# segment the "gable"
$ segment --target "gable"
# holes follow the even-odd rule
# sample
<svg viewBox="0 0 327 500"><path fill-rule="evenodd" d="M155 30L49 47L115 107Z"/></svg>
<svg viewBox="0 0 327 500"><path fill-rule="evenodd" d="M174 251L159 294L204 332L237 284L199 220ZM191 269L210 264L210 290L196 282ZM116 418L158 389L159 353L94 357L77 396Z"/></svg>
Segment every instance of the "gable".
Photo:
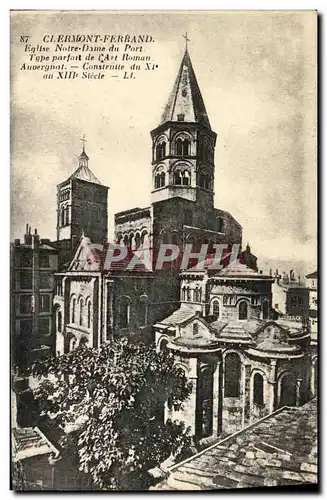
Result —
<svg viewBox="0 0 327 500"><path fill-rule="evenodd" d="M83 237L82 238L75 254L71 262L68 271L101 271L101 260L98 249L91 248L91 242L89 238Z"/></svg>
<svg viewBox="0 0 327 500"><path fill-rule="evenodd" d="M288 342L288 336L287 331L275 322L269 322L260 330L256 340L257 345L269 343L270 344L284 344Z"/></svg>
<svg viewBox="0 0 327 500"><path fill-rule="evenodd" d="M196 316L192 318L183 324L180 328L180 333L181 337L192 338L197 338L208 339L208 340L212 338L212 334L207 324L203 320Z"/></svg>

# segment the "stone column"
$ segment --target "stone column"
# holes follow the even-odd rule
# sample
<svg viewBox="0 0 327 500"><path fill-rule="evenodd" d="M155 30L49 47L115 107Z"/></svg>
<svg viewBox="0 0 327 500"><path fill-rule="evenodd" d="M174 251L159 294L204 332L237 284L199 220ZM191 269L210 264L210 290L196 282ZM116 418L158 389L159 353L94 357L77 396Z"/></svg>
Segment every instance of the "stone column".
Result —
<svg viewBox="0 0 327 500"><path fill-rule="evenodd" d="M216 367L213 373L213 424L212 428L213 432L212 431L213 436L217 436L218 434L218 429L219 407L219 400L220 402L219 393L220 388L219 385L219 377L221 361L217 361Z"/></svg>
<svg viewBox="0 0 327 500"><path fill-rule="evenodd" d="M268 397L267 398L267 401L268 413L272 413L273 412L277 409L276 398L276 388L277 382L276 378L277 370L277 361L272 359L271 364L270 375L267 380L268 384L268 393L266 397L264 393L264 398Z"/></svg>
<svg viewBox="0 0 327 500"><path fill-rule="evenodd" d="M251 414L251 400L250 381L251 369L251 365L247 364L245 365L244 366L244 372L243 395L243 403L242 428L249 424L250 424Z"/></svg>

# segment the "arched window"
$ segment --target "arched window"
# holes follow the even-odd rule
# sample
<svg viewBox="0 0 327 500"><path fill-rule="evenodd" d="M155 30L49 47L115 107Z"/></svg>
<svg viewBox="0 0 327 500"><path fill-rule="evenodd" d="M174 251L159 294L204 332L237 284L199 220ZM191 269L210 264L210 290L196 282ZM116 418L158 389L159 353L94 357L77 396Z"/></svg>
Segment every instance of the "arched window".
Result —
<svg viewBox="0 0 327 500"><path fill-rule="evenodd" d="M165 338L163 338L160 343L159 346L159 350L162 351L166 351L168 350L167 346L168 344L168 340Z"/></svg>
<svg viewBox="0 0 327 500"><path fill-rule="evenodd" d="M61 311L58 311L57 318L57 331L60 332L62 331L62 315Z"/></svg>
<svg viewBox="0 0 327 500"><path fill-rule="evenodd" d="M269 313L269 306L268 301L265 300L262 305L262 318L264 319L268 319Z"/></svg>
<svg viewBox="0 0 327 500"><path fill-rule="evenodd" d="M188 171L187 170L182 173L182 184L185 185L190 185L190 175Z"/></svg>
<svg viewBox="0 0 327 500"><path fill-rule="evenodd" d="M62 207L61 210L61 226L64 226L65 224L65 207Z"/></svg>
<svg viewBox="0 0 327 500"><path fill-rule="evenodd" d="M147 298L145 297L141 297L139 301L138 308L138 320L139 326L146 326L147 322L147 308L148 310Z"/></svg>
<svg viewBox="0 0 327 500"><path fill-rule="evenodd" d="M187 301L191 301L191 290L188 286L186 290L187 294Z"/></svg>
<svg viewBox="0 0 327 500"><path fill-rule="evenodd" d="M181 138L178 138L176 142L176 154L179 155L183 155L183 142Z"/></svg>
<svg viewBox="0 0 327 500"><path fill-rule="evenodd" d="M199 326L197 322L193 323L193 335L197 335L199 330L198 327Z"/></svg>
<svg viewBox="0 0 327 500"><path fill-rule="evenodd" d="M213 414L213 371L209 368L205 368L200 372L199 387L199 406L197 409L197 418L196 433L202 437L207 437L212 434Z"/></svg>
<svg viewBox="0 0 327 500"><path fill-rule="evenodd" d="M88 301L87 308L87 327L90 328L91 326L91 303L92 302Z"/></svg>
<svg viewBox="0 0 327 500"><path fill-rule="evenodd" d="M280 407L285 406L296 406L296 384L294 375L290 373L286 373L288 374L283 375L280 381Z"/></svg>
<svg viewBox="0 0 327 500"><path fill-rule="evenodd" d="M165 172L161 172L160 177L160 187L164 187L165 185Z"/></svg>
<svg viewBox="0 0 327 500"><path fill-rule="evenodd" d="M217 231L220 232L224 232L224 222L223 218L219 217L217 219Z"/></svg>
<svg viewBox="0 0 327 500"><path fill-rule="evenodd" d="M178 170L177 169L174 173L174 184L177 185L181 185L182 183L182 176L180 171Z"/></svg>
<svg viewBox="0 0 327 500"><path fill-rule="evenodd" d="M196 302L201 302L201 288L197 287L196 287L193 292L193 301Z"/></svg>
<svg viewBox="0 0 327 500"><path fill-rule="evenodd" d="M130 320L130 304L128 299L123 297L120 301L119 308L119 324L120 328L127 328Z"/></svg>
<svg viewBox="0 0 327 500"><path fill-rule="evenodd" d="M212 303L212 314L218 319L220 315L220 311L219 302L218 300L214 300Z"/></svg>
<svg viewBox="0 0 327 500"><path fill-rule="evenodd" d="M210 175L209 175L205 173L201 172L199 176L199 183L200 187L204 188L205 189L209 189L211 188L210 183L211 185L211 180Z"/></svg>
<svg viewBox="0 0 327 500"><path fill-rule="evenodd" d="M248 315L248 305L246 301L241 301L239 304L239 320L243 320L247 319Z"/></svg>
<svg viewBox="0 0 327 500"><path fill-rule="evenodd" d="M165 244L169 244L170 242L169 234L166 231L162 233L162 243Z"/></svg>
<svg viewBox="0 0 327 500"><path fill-rule="evenodd" d="M186 299L186 289L184 286L182 289L182 301L185 301Z"/></svg>
<svg viewBox="0 0 327 500"><path fill-rule="evenodd" d="M65 224L68 225L69 225L69 207L67 206L65 210Z"/></svg>
<svg viewBox="0 0 327 500"><path fill-rule="evenodd" d="M225 397L240 397L241 368L241 361L239 355L236 353L230 353L226 355L225 360L224 386L224 393Z"/></svg>
<svg viewBox="0 0 327 500"><path fill-rule="evenodd" d="M155 175L155 189L158 189L160 186L160 175L159 173Z"/></svg>
<svg viewBox="0 0 327 500"><path fill-rule="evenodd" d="M134 233L131 233L129 236L129 241L128 245L129 249L132 249L133 247Z"/></svg>
<svg viewBox="0 0 327 500"><path fill-rule="evenodd" d="M123 242L126 247L127 247L129 242L128 236L127 233L124 237Z"/></svg>
<svg viewBox="0 0 327 500"><path fill-rule="evenodd" d="M141 242L141 238L139 233L136 233L135 236L135 247L138 248L140 247Z"/></svg>
<svg viewBox="0 0 327 500"><path fill-rule="evenodd" d="M254 404L262 406L264 403L264 381L263 377L260 373L256 373L254 376L253 381L253 402Z"/></svg>
<svg viewBox="0 0 327 500"><path fill-rule="evenodd" d="M190 153L190 141L187 139L186 138L183 142L183 155L189 155Z"/></svg>
<svg viewBox="0 0 327 500"><path fill-rule="evenodd" d="M164 142L162 142L156 146L156 160L159 160L163 158L166 154L166 142L162 141Z"/></svg>
<svg viewBox="0 0 327 500"><path fill-rule="evenodd" d="M70 342L69 348L69 352L74 351L76 349L77 345L77 339L74 337L73 337Z"/></svg>
<svg viewBox="0 0 327 500"><path fill-rule="evenodd" d="M171 243L175 245L178 245L179 243L179 239L178 234L174 233L173 232L171 239Z"/></svg>
<svg viewBox="0 0 327 500"><path fill-rule="evenodd" d="M76 298L73 298L72 302L71 311L71 323L75 323L76 306Z"/></svg>
<svg viewBox="0 0 327 500"><path fill-rule="evenodd" d="M83 324L84 305L83 299L81 298L79 302L79 312L80 314L79 319L79 323L81 327Z"/></svg>

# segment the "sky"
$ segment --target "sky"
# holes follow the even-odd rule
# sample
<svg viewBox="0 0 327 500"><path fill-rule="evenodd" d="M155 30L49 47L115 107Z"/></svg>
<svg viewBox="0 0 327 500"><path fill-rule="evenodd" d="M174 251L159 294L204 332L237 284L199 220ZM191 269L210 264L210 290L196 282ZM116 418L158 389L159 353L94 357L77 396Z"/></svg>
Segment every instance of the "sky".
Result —
<svg viewBox="0 0 327 500"><path fill-rule="evenodd" d="M315 265L317 213L316 130L316 56L315 14L311 12L260 11L234 12L152 13L74 12L32 12L13 13L11 17L11 239L22 238L27 221L44 238L55 238L56 216L56 185L66 179L77 168L82 136L87 135L86 151L90 158L89 166L102 183L110 187L108 196L109 238L113 233L113 213L138 206L148 206L151 202L151 144L150 131L158 125L181 62L185 45L182 35L187 31L189 39L188 48L212 128L218 134L215 155L215 206L231 213L243 225L243 243L250 242L252 250L262 262L269 264L277 259L302 262L309 273ZM151 34L155 41L147 50L159 66L155 71L139 73L135 81L107 78L100 81L74 80L43 80L40 74L19 70L26 57L20 36L31 36L33 43L40 43L43 35L48 34Z"/></svg>

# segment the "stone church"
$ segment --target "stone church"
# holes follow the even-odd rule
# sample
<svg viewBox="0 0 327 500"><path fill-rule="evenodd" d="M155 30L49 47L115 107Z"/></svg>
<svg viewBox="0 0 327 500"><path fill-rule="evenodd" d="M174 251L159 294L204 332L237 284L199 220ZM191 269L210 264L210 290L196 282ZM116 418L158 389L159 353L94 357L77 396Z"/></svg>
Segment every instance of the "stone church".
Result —
<svg viewBox="0 0 327 500"><path fill-rule="evenodd" d="M170 264L159 269L139 265L129 270L125 261L117 262L108 269L105 264L108 249L107 236L107 187L102 185L90 170L88 157L83 146L77 170L65 181L58 186L57 244L61 255L61 272L56 273L53 309L57 354L66 353L83 344L95 347L109 339L120 336L131 336L135 341L156 342L157 349L169 349L175 354L176 360L193 383L193 393L182 414L177 415L167 406L167 416L183 418L189 425L198 440L233 432L285 405L301 405L315 393L317 371L311 360L310 332L305 325L275 318L272 306L272 277L260 273L249 246L239 252L236 260L225 258L223 270L211 270L213 244L242 245L242 227L229 212L214 207L214 191L216 134L212 129L187 48L159 125L151 131L152 149L149 153L152 178L152 200L150 206L134 208L115 214L115 243L126 248L129 256L142 246L157 255L160 244L169 242L183 249L190 243L196 253L203 243L209 245L203 269L199 270L191 265L180 273L179 265Z"/></svg>
<svg viewBox="0 0 327 500"><path fill-rule="evenodd" d="M57 274L53 308L55 317L57 345L56 351L62 353L83 343L94 346L116 335L132 334L146 340L152 338L152 325L165 317L179 307L179 266L167 266L160 270L151 271L141 268L130 270L118 266L107 271L103 265L107 248L107 187L102 185L89 168L89 159L83 146L77 170L57 187L57 245L60 249L62 272ZM161 243L172 243L182 248L187 243L192 243L195 252L203 243L208 244L208 254L214 244L242 244L242 227L231 214L221 209L214 208L214 178L215 174L214 155L217 135L212 129L187 48L159 125L151 131L152 149L149 153L152 178L152 202L150 206L134 208L115 214L115 242L127 247L129 252L133 252L141 245L156 253ZM256 259L248 246L240 257L256 270ZM99 251L90 247L99 243Z"/></svg>

